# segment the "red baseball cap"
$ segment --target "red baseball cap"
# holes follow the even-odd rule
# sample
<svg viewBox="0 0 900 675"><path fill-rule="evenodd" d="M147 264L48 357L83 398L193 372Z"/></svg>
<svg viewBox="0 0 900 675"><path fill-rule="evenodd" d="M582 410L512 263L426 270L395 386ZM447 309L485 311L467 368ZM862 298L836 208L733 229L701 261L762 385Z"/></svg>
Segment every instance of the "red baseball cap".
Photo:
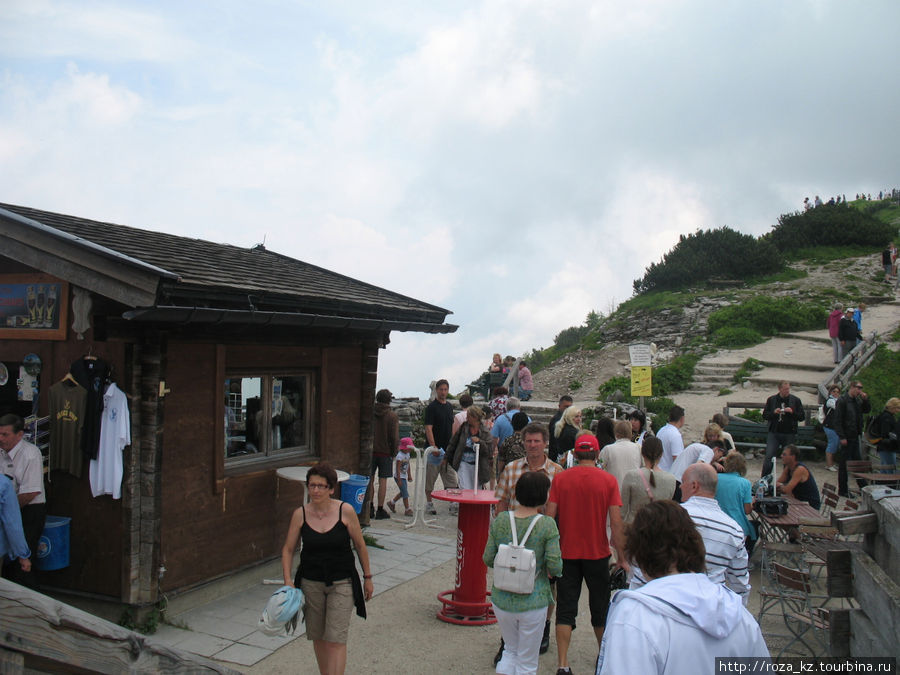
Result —
<svg viewBox="0 0 900 675"><path fill-rule="evenodd" d="M586 434L577 438L575 443L574 450L576 451L595 451L599 452L599 444L597 438L592 435Z"/></svg>

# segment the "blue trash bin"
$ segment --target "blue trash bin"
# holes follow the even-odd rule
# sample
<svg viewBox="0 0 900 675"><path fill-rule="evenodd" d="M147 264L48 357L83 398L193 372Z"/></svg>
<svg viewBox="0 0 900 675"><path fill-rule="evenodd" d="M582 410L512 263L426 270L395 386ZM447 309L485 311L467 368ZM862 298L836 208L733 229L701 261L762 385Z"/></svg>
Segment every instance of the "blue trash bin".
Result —
<svg viewBox="0 0 900 675"><path fill-rule="evenodd" d="M363 504L369 481L369 477L352 473L349 478L341 483L341 499L349 504L353 507L357 514L361 513Z"/></svg>
<svg viewBox="0 0 900 675"><path fill-rule="evenodd" d="M38 570L45 571L57 570L69 566L70 538L70 526L71 518L67 517L53 516L48 515L45 520L45 525L38 544L36 566Z"/></svg>

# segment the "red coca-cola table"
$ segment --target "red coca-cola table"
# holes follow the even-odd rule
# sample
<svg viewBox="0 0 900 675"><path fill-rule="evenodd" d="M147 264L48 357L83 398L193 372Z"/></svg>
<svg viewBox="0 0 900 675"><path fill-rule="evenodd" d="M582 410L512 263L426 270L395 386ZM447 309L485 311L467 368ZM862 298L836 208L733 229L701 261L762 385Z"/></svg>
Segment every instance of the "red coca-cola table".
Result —
<svg viewBox="0 0 900 675"><path fill-rule="evenodd" d="M436 614L440 620L460 625L484 625L497 623L490 604L487 600L487 568L482 559L490 527L491 506L499 501L492 490L469 490L452 489L432 492L432 497L439 500L459 503L457 541L457 560L455 589L437 594L443 608Z"/></svg>

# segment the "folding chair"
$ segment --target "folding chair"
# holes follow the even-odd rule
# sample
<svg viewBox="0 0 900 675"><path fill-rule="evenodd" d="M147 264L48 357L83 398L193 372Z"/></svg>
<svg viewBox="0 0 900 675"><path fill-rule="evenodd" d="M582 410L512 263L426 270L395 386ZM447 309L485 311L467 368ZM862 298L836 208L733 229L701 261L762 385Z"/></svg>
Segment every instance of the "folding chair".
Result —
<svg viewBox="0 0 900 675"><path fill-rule="evenodd" d="M851 475L855 472L868 473L872 473L872 462L869 460L847 460L846 465L848 476ZM849 490L850 494L854 496L858 495L860 490L868 484L868 482L864 479L856 478L857 485L859 490Z"/></svg>
<svg viewBox="0 0 900 675"><path fill-rule="evenodd" d="M774 561L772 568L783 618L791 638L778 654L778 659L795 644L800 643L811 656L829 655L828 635L829 623L829 610L820 606L814 606L812 599L817 597L812 594L809 572L788 567Z"/></svg>
<svg viewBox="0 0 900 675"><path fill-rule="evenodd" d="M777 605L779 601L779 595L777 590L773 567L776 562L799 566L804 564L804 550L801 544L774 542L760 538L758 544L760 551L760 585L758 591L760 603L757 618L758 623L762 624L763 615Z"/></svg>

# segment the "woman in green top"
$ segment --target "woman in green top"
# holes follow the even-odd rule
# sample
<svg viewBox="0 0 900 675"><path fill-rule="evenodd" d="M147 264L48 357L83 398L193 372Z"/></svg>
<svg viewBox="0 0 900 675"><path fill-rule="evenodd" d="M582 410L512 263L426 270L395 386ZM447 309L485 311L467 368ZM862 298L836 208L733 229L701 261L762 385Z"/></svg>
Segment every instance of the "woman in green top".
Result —
<svg viewBox="0 0 900 675"><path fill-rule="evenodd" d="M526 472L519 479L515 488L515 497L519 505L514 511L517 539L521 542L533 518L538 515L538 520L527 539L524 546L533 551L536 559L536 577L532 594L522 594L505 591L493 586L491 594L493 609L498 621L505 645L502 658L495 669L497 673L516 675L533 674L537 672L540 644L548 607L552 600L548 576L561 576L562 562L559 544L559 534L555 521L551 518L539 515L538 509L546 503L550 487L550 478L542 472ZM499 545L512 543L511 523L507 513L501 513L492 523L483 558L486 565L492 567Z"/></svg>

